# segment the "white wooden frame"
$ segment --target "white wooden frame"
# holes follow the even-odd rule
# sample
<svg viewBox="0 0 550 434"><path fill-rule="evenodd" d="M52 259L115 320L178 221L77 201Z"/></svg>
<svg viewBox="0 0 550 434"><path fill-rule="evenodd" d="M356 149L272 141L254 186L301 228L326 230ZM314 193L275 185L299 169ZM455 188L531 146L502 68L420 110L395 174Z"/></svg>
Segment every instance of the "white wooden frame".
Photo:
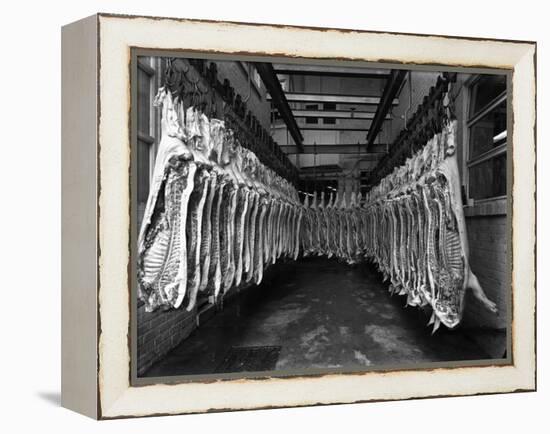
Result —
<svg viewBox="0 0 550 434"><path fill-rule="evenodd" d="M107 418L275 407L524 391L534 390L536 386L535 331L535 61L535 43L321 29L125 16L97 15L63 27L63 208L63 266L62 405L95 418ZM128 334L130 317L128 283L130 206L129 167L130 47L177 50L268 55L370 62L382 61L403 64L513 69L513 168L513 275L513 361L512 365L391 371L261 380L246 379L130 387Z"/></svg>

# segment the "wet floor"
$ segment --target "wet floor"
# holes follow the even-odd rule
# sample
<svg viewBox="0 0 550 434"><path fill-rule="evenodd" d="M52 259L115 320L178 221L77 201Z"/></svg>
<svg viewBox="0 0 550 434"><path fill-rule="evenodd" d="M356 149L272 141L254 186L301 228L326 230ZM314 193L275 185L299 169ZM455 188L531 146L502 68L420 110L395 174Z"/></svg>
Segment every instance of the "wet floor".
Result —
<svg viewBox="0 0 550 434"><path fill-rule="evenodd" d="M449 331L442 326L432 337L427 314L418 308L404 307L405 298L388 294L386 285L373 267L366 265L352 267L327 258L313 258L277 265L259 287L253 287L243 292L226 304L223 310L204 323L162 360L153 365L146 373L145 377L245 371L279 370L298 370L317 368L363 369L367 367L377 367L435 362L491 359L490 355L477 342L472 335L476 331L460 329ZM504 333L495 332L491 339L504 342Z"/></svg>

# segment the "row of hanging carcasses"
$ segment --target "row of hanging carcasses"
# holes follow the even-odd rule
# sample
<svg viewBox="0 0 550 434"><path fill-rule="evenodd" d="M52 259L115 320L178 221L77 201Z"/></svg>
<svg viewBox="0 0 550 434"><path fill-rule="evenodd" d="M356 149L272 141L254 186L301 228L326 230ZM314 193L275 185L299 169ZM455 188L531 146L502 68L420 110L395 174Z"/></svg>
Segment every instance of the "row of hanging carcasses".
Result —
<svg viewBox="0 0 550 434"><path fill-rule="evenodd" d="M302 207L295 188L260 162L254 153L240 146L231 130L225 128L224 122L208 117L193 107L186 108L162 87L156 97L156 104L162 106L162 134L149 195L138 239L138 295L149 311L159 308L177 308L183 305L189 310L194 307L200 291L217 299L232 287L247 281L258 284L262 281L264 269L282 256L297 258L299 251L299 232Z"/></svg>
<svg viewBox="0 0 550 434"><path fill-rule="evenodd" d="M433 312L430 323L435 331L442 323L450 328L456 327L462 319L465 292L468 287L473 289L474 293L489 310L496 312L496 305L486 297L468 263L468 243L462 204L459 175L455 152L456 148L456 121L446 125L442 132L434 136L422 149L387 176L363 197L357 193L352 193L350 202L331 198L326 206L322 195L319 205L315 194L311 205L307 195L304 205L301 233L302 250L305 256L312 254L334 256L351 264L367 259L375 263L386 280L390 279L390 292L407 296L407 304L413 306L431 305Z"/></svg>
<svg viewBox="0 0 550 434"><path fill-rule="evenodd" d="M362 200L361 193L351 192L349 201L346 201L345 195L331 193L328 202L325 202L325 195L322 191L319 198L316 192L312 194L312 202L309 201L310 195L306 195L303 204L304 210L300 232L301 236L301 247L304 256L315 255L325 255L330 258L335 257L350 264L354 264L364 259L367 243L366 214L361 207Z"/></svg>
<svg viewBox="0 0 550 434"><path fill-rule="evenodd" d="M261 283L265 268L282 256L295 259L300 255L332 255L351 264L370 258L391 283L390 290L407 296L407 304L418 306L430 304L433 309L432 321L436 329L442 323L453 328L461 321L465 289L475 278L468 264L468 249L455 153L456 127L454 123L432 139L422 150L385 178L365 196L352 192L349 201L332 195L326 204L323 192L318 203L316 194L300 203L296 189L260 162L253 152L241 147L221 120L209 119L194 107L184 108L181 102L172 100L170 93L161 89L156 102L162 106L162 136L147 205L138 241L138 267L139 297L145 301L147 310L184 306L192 310L200 292L217 297L244 282Z"/></svg>
<svg viewBox="0 0 550 434"><path fill-rule="evenodd" d="M366 219L366 255L376 263L386 279L391 280L390 292L407 296L407 304L414 306L430 305L433 311L430 321L435 332L441 323L450 328L456 327L462 319L466 288L472 288L475 294L489 310L496 312L496 305L487 298L469 265L468 256L468 242L461 195L461 186L456 158L456 120L445 125L441 133L434 135L423 148L385 178L367 194L365 207Z"/></svg>
<svg viewBox="0 0 550 434"><path fill-rule="evenodd" d="M148 199L138 239L138 294L148 310L163 308L194 307L201 291L216 298L243 283L260 284L265 268L282 256L296 260L301 250L304 255L323 254L340 258L351 264L360 260L365 248L364 214L358 213L361 196L352 192L349 204L333 196L326 205L323 192L318 204L316 193L311 206L308 197L301 205L296 188L260 162L254 153L240 146L231 131L219 120L210 118L193 107L186 108L162 87L155 101L162 109L162 132Z"/></svg>

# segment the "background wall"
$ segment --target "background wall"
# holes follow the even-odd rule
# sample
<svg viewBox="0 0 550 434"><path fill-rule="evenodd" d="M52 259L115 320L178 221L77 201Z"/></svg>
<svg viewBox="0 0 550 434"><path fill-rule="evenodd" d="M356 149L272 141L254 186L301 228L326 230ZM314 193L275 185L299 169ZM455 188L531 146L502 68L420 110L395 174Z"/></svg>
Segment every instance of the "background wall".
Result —
<svg viewBox="0 0 550 434"><path fill-rule="evenodd" d="M254 79L254 74L255 70L253 66L244 62L222 61L217 61L219 79L222 83L224 79L228 79L234 88L236 93L240 94L245 99L248 97L246 104L248 109L252 111L265 129L269 132L270 126L270 103L266 98L266 90L261 80L257 83ZM251 74L251 80L248 79L248 70Z"/></svg>
<svg viewBox="0 0 550 434"><path fill-rule="evenodd" d="M399 104L393 107L391 111L393 119L384 123L379 135L379 142L391 144L395 139L402 129L406 128L406 123L414 114L418 105L422 103L424 96L428 94L431 86L435 85L437 78L440 74L436 72L427 72L415 71L408 74L399 95Z"/></svg>
<svg viewBox="0 0 550 434"><path fill-rule="evenodd" d="M538 198L539 223L550 220L549 195L550 176L546 166L550 158L550 147L540 145L550 142L548 123L539 121L550 118L550 92L548 75L550 54L550 37L544 3L531 0L506 4L495 0L484 2L464 0L447 9L437 1L412 2L403 0L375 3L341 1L328 7L310 3L281 0L269 8L254 2L231 1L187 2L183 5L166 0L146 1L100 0L65 3L59 8L56 3L20 0L6 4L1 18L2 53L12 66L0 69L2 82L18 84L5 86L1 109L4 121L4 166L0 173L5 211L0 216L2 231L3 287L8 289L0 321L4 351L0 360L3 377L3 395L7 405L0 426L7 432L40 432L51 427L63 432L94 433L139 433L187 431L236 432L257 432L260 427L264 433L311 431L333 433L342 430L342 424L389 432L426 433L425 429L443 427L448 434L472 431L484 433L544 432L548 425L546 411L550 397L550 376L545 368L538 371L539 392L533 393L315 407L122 420L97 423L59 407L60 325L60 194L59 181L60 165L59 140L60 108L60 26L98 11L252 22L266 22L361 29L531 40L538 39ZM550 310L550 277L545 260L550 256L550 226L539 224L538 342L550 342L550 317L544 313ZM550 366L550 346L543 344L538 347L539 367ZM34 134L32 140L24 140L26 133Z"/></svg>
<svg viewBox="0 0 550 434"><path fill-rule="evenodd" d="M336 94L360 96L378 96L382 95L385 79L372 79L368 80L354 77L338 77L316 76L307 75L303 76L295 75L290 81L286 75L288 92L309 93ZM360 182L359 177L361 171L375 167L376 161L358 161L358 156L351 154L319 154L315 156L311 154L292 154L288 157L298 167L308 167L316 165L338 165L342 170L341 175L334 175L331 179L336 178L340 197L343 193L349 203L352 191L359 191ZM304 144L357 144L366 142L367 131L315 131L303 129ZM363 119L351 120L336 119L334 124L329 127L358 128L367 128L372 121ZM287 132L286 128L283 124L273 130L273 136L277 143L284 145L294 145L294 141ZM336 104L333 110L348 110L352 108L358 111L370 111L374 113L377 107L352 104ZM292 103L299 109L308 109L311 103ZM300 127L308 128L305 118L297 118L297 122ZM320 102L317 106L316 110L324 110L324 105ZM323 121L319 118L319 126L323 125Z"/></svg>
<svg viewBox="0 0 550 434"><path fill-rule="evenodd" d="M501 314L497 316L483 308L475 298L469 297L464 319L464 326L471 327L485 327L497 329L504 329L507 324L507 311L508 303L507 299L510 288L510 283L508 279L508 272L507 219L506 215L494 215L490 216L478 216L466 218L470 251L470 265L478 278L488 297L496 303Z"/></svg>

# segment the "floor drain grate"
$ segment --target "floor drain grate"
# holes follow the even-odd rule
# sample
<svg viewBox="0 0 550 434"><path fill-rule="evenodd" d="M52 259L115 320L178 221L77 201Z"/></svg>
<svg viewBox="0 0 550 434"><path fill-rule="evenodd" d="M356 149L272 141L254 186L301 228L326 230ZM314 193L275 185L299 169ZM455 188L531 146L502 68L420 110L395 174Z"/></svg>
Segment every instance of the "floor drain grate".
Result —
<svg viewBox="0 0 550 434"><path fill-rule="evenodd" d="M223 360L217 367L215 373L243 372L253 372L273 370L278 360L281 349L281 346L250 346L248 347L233 347L228 351Z"/></svg>

